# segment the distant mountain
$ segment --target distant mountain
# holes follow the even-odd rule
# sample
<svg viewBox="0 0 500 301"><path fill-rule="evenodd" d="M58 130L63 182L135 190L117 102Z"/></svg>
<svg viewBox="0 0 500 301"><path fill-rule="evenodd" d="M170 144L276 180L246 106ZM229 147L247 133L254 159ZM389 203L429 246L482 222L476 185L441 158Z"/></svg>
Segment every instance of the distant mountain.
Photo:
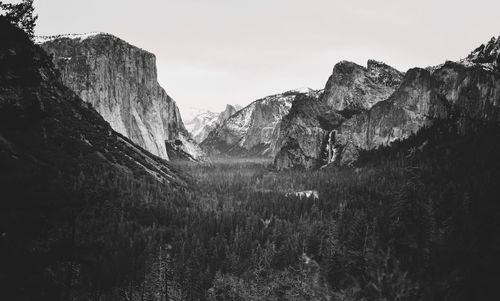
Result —
<svg viewBox="0 0 500 301"><path fill-rule="evenodd" d="M369 109L375 104L389 97L395 90L401 81L403 74L390 66L373 60L369 60L366 68L351 62L343 61L335 65L332 74L326 84L323 95L319 98L311 97L300 98L295 101L289 114L284 117L280 129L280 134L277 140L275 164L278 169L301 167L309 168L318 167L324 164L326 147L330 130L340 125L342 121L354 115Z"/></svg>
<svg viewBox="0 0 500 301"><path fill-rule="evenodd" d="M242 107L238 106L226 105L226 109L222 112L218 113L207 111L197 115L191 120L185 123L186 128L196 142L200 143L207 138L209 133L219 125L224 123L227 119L237 112Z"/></svg>
<svg viewBox="0 0 500 301"><path fill-rule="evenodd" d="M197 157L200 151L193 141L189 139L176 103L167 94L157 81L156 58L153 54L130 44L112 35L103 33L79 35L62 35L38 39L43 49L52 56L56 66L60 71L64 84L74 91L85 101L92 104L105 120L109 122L113 129L122 134L152 153L166 159L173 157Z"/></svg>
<svg viewBox="0 0 500 301"><path fill-rule="evenodd" d="M310 168L330 164L349 165L356 161L360 150L373 149L382 145L387 145L396 140L405 139L423 127L431 125L435 119L444 119L459 116L462 123L462 130L467 131L467 120L480 120L484 122L500 122L500 75L499 68L500 39L494 38L487 43L481 46L460 62L447 62L439 66L425 69L413 68L403 75L379 63L370 65L377 66L378 81L367 80L366 73L350 70L361 70L343 62L334 69L334 75L329 79L324 96L319 102L309 101L309 105L293 104L303 108L292 109L290 116L285 117L282 130L285 138L280 138L281 148L275 159L275 164L278 169L301 167ZM316 111L307 119L308 125L304 126L304 111L311 111L314 106L324 108ZM347 75L339 70L348 70ZM384 86L373 86L374 82Z"/></svg>
<svg viewBox="0 0 500 301"><path fill-rule="evenodd" d="M489 42L480 46L476 49L466 58L459 63L463 64L467 66L471 66L478 65L487 70L496 71L498 72L500 69L500 37L497 38L493 37Z"/></svg>
<svg viewBox="0 0 500 301"><path fill-rule="evenodd" d="M298 97L306 95L313 97L317 97L320 92L308 89L307 91L298 91L294 90L279 94L266 97L255 101L246 107L240 110L228 118L225 122L220 124L208 134L208 136L201 144L202 148L207 152L212 155L245 156L274 156L276 149L276 142L279 135L280 125L282 119L289 111L294 100Z"/></svg>

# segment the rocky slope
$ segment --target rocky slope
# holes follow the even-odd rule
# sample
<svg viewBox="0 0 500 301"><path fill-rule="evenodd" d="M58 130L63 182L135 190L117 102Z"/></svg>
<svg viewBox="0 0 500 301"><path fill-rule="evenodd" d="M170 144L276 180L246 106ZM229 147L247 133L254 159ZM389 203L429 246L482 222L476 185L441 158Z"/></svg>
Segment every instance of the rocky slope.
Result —
<svg viewBox="0 0 500 301"><path fill-rule="evenodd" d="M468 56L463 60L460 63L470 67L471 66L480 66L484 69L494 71L500 70L500 37L496 38L492 37L488 43L482 45L477 48Z"/></svg>
<svg viewBox="0 0 500 301"><path fill-rule="evenodd" d="M247 155L262 156L273 156L276 151L276 142L279 136L280 126L281 120L289 111L294 100L298 97L309 95L313 97L319 93L309 89L306 91L291 91L276 95L266 97L253 102L233 115L223 123L218 125L201 144L202 148L212 155L249 156Z"/></svg>
<svg viewBox="0 0 500 301"><path fill-rule="evenodd" d="M319 167L327 162L329 157L333 157L332 150L327 150L329 135L332 130L340 125L343 120L370 109L373 105L385 99L393 93L401 81L403 74L390 66L373 60L369 60L366 68L351 62L344 61L336 64L331 75L326 84L323 95L319 98L309 97L302 98L295 101L289 114L285 116L281 125L276 147L278 151L275 160L275 166L279 169L285 169L298 167L309 168Z"/></svg>
<svg viewBox="0 0 500 301"><path fill-rule="evenodd" d="M179 143L183 143L181 148L185 152L196 148L192 143L189 139L176 104L167 94L157 81L156 59L153 54L132 45L114 36L102 33L96 34L60 36L40 40L42 48L53 57L54 63L61 73L63 83L78 94L85 101L92 104L95 109L108 121L113 129L127 137L148 151L165 159L169 158L168 150L179 149Z"/></svg>
<svg viewBox="0 0 500 301"><path fill-rule="evenodd" d="M209 133L213 130L219 125L223 124L226 120L238 111L241 107L236 108L236 107L228 104L223 112L217 113L207 111L197 115L191 120L185 123L186 128L196 142L199 143L203 142L208 136Z"/></svg>
<svg viewBox="0 0 500 301"><path fill-rule="evenodd" d="M153 214L147 213L149 204L173 204L188 186L186 178L168 162L146 151L126 137L114 131L95 109L62 83L57 70L43 49L33 44L25 33L10 24L0 15L0 234L0 277L3 281L2 297L9 300L57 300L63 296L67 299L88 299L100 293L102 300L111 300L113 292L120 290L122 281L110 281L105 298L100 285L108 273L103 271L116 270L113 262L120 262L119 266L131 266L124 258L130 257L136 262L145 256L152 243L144 244L144 233L154 233L150 237L161 236L160 232L150 231L159 228ZM112 274L120 277L129 273L123 270ZM139 255L132 255L131 250L141 250ZM155 205L154 212L159 212L159 205ZM135 237L141 237L140 244L135 241Z"/></svg>
<svg viewBox="0 0 500 301"><path fill-rule="evenodd" d="M329 108L341 115L326 123L321 124L321 118L326 114L315 114L305 122L301 114L295 113L296 116L288 116L284 119L294 120L286 123L286 133L282 147L275 159L276 168L283 169L297 167L311 168L330 163L349 165L356 161L360 150L372 149L382 145L387 145L396 140L406 138L420 129L431 124L433 120L459 116L462 123L462 130L467 131L467 120L481 120L485 122L500 122L500 78L499 65L500 39L493 38L490 42L477 48L465 59L459 62L447 62L439 66L425 69L415 68L408 71L402 80L392 72L381 77L385 79L388 89L373 88L357 70L344 62L340 66L345 70L356 70L348 72L354 76L332 76L328 83L335 83L339 88L337 92L333 85L327 84L325 95L316 106L323 106L325 111ZM356 83L365 88L361 91L356 87ZM395 91L391 95L389 87ZM358 100L353 105L352 99ZM303 114L304 109L297 109ZM340 98L331 96L342 95Z"/></svg>
<svg viewBox="0 0 500 301"><path fill-rule="evenodd" d="M128 138L114 131L106 121L88 104L82 101L80 97L62 83L59 73L43 50L32 43L24 33L1 19L1 25L6 31L2 33L0 48L0 112L1 116L0 139L0 152L2 159L2 175L6 176L23 166L33 166L33 172L43 170L49 172L69 173L79 168L83 171L87 165L101 165L118 174L136 177L149 177L163 183L179 183L180 181L166 161L143 150ZM68 179L75 174L67 174Z"/></svg>
<svg viewBox="0 0 500 301"><path fill-rule="evenodd" d="M467 120L481 120L485 122L500 122L500 73L498 69L498 55L499 43L498 39L493 39L489 43L480 47L469 56L466 60L459 63L447 62L439 67L428 70L416 68L409 71L400 87L388 100L379 103L367 112L357 115L343 123L335 134L334 147L339 155L338 159L341 164L350 164L356 160L359 149L372 149L382 145L387 145L398 139L405 139L423 127L431 124L434 119L442 119L451 116L459 116L463 123L462 130L467 131Z"/></svg>

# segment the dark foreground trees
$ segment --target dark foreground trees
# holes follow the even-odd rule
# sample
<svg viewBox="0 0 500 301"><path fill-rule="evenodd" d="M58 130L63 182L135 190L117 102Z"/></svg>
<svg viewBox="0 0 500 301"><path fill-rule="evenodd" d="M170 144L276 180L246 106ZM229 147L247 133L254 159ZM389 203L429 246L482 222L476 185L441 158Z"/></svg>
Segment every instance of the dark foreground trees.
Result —
<svg viewBox="0 0 500 301"><path fill-rule="evenodd" d="M11 23L15 25L19 28L23 30L32 38L34 37L34 30L38 16L34 14L34 6L33 4L34 0L22 0L20 3L16 4L5 3L0 0L0 13Z"/></svg>
<svg viewBox="0 0 500 301"><path fill-rule="evenodd" d="M308 300L335 300L494 300L498 278L495 273L500 264L499 193L500 166L497 157L500 147L500 131L496 125L484 127L468 135L456 135L454 129L446 126L423 130L420 134L394 146L362 155L363 164L355 169L270 173L262 163L240 163L234 162L188 167L193 176L193 191L167 190L151 182L119 177L102 170L89 167L71 183L62 177L43 180L35 175L32 182L20 183L19 191L34 189L29 203L3 203L0 221L3 235L0 239L2 271L10 274L3 282L18 300L39 296L52 300ZM318 189L320 199L289 197L284 191Z"/></svg>

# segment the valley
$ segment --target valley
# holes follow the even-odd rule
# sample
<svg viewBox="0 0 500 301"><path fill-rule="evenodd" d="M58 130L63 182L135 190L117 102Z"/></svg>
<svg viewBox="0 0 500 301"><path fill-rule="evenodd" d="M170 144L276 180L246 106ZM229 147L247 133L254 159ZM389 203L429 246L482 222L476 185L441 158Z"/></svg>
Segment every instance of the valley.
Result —
<svg viewBox="0 0 500 301"><path fill-rule="evenodd" d="M495 195L492 184L499 170L497 165L486 167L482 162L489 162L499 146L497 139L493 148L483 148L492 136L500 138L498 128L483 129L487 135L472 135L460 138L453 137L453 126L446 122L421 132L407 141L398 143L394 147L361 154L361 162L356 167L339 169L274 171L269 160L253 159L214 160L203 165L189 163L181 165L191 176L197 190L188 196L197 209L189 216L183 238L172 246L181 258L189 258L181 268L181 275L193 275L191 281L200 284L206 279L207 286L198 290L211 300L318 300L401 299L406 300L433 299L445 292L461 296L482 294L472 286L486 287L492 285L486 271L496 265L499 259L480 245L493 243L480 228L492 226L498 216L498 204L488 196ZM484 261L484 274L462 275L457 282L449 282L449 274L479 263L475 260ZM473 152L472 144L481 149L474 162L456 163ZM318 198L291 194L306 190L318 191ZM469 238L476 241L467 254L462 253L460 245L470 243ZM446 151L450 160L447 164L440 164ZM469 227L464 237L461 228L465 222ZM495 214L485 218L483 209Z"/></svg>
<svg viewBox="0 0 500 301"><path fill-rule="evenodd" d="M219 112L202 110L190 120L183 120L177 104L159 83L156 55L108 33L70 34L34 37L33 0L23 0L18 5L0 3L0 202L0 296L6 300L117 301L199 301L316 300L325 301L412 300L500 300L498 269L500 262L500 158L500 37L490 39L462 59L424 68L415 67L404 72L371 58L364 66L347 60L336 63L322 90L302 88L247 100L247 95L229 95L237 101ZM240 107L238 98L244 97L249 104ZM193 91L205 93L200 87L190 86Z"/></svg>

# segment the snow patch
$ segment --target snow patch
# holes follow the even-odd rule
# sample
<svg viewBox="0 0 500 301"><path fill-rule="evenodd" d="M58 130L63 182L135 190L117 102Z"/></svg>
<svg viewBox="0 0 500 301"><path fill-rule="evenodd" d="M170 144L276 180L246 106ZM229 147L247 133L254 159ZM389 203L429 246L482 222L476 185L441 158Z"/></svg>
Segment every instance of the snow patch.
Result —
<svg viewBox="0 0 500 301"><path fill-rule="evenodd" d="M92 38L99 35L107 35L107 33L101 32L87 32L89 33L84 33L76 34L78 33L66 34L53 35L41 36L35 36L34 40L35 44L40 44L51 41L63 38L78 39L83 40L87 39Z"/></svg>

